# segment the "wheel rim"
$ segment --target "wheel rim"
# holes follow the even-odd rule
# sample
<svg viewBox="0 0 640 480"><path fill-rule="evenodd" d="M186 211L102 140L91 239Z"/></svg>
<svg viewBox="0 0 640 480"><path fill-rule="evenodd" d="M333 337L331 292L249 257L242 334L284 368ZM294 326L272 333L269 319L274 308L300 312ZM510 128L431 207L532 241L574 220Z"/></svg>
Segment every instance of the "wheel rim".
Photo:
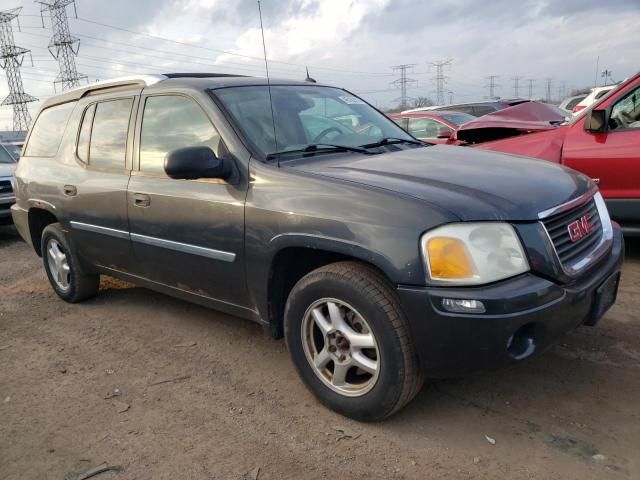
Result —
<svg viewBox="0 0 640 480"><path fill-rule="evenodd" d="M366 320L349 304L333 298L323 298L313 303L305 312L301 333L305 356L316 376L330 389L344 396L361 396L370 391L376 383L380 373L380 357L375 335Z"/></svg>
<svg viewBox="0 0 640 480"><path fill-rule="evenodd" d="M70 268L67 256L60 243L56 239L52 239L48 242L47 251L47 260L51 276L56 286L63 291L67 291L70 286Z"/></svg>

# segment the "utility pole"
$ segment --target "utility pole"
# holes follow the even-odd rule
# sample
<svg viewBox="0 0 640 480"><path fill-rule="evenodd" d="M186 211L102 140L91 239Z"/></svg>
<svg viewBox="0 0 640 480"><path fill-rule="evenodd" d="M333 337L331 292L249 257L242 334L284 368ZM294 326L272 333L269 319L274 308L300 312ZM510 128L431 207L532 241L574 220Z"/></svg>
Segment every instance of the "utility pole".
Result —
<svg viewBox="0 0 640 480"><path fill-rule="evenodd" d="M76 18L77 14L75 0L39 0L36 2L41 4L41 14L44 28L44 15L46 11L51 18L53 36L49 44L48 49L54 59L58 61L60 73L54 81L54 87L57 91L56 85L60 83L62 91L80 86L80 80L88 80L87 76L78 72L76 67L75 58L78 54L80 43L79 39L71 35L69 25L66 9L67 5L73 5Z"/></svg>
<svg viewBox="0 0 640 480"><path fill-rule="evenodd" d="M488 88L489 88L489 93L488 98L495 98L495 89L501 85L495 83L495 80L500 77L498 76L500 75L491 75L484 78L490 82L483 87Z"/></svg>
<svg viewBox="0 0 640 480"><path fill-rule="evenodd" d="M436 86L436 105L445 105L445 85L448 81L449 77L444 74L444 69L447 65L450 69L452 62L451 58L446 60L440 60L431 62L429 66L435 67L435 75L432 79Z"/></svg>
<svg viewBox="0 0 640 480"><path fill-rule="evenodd" d="M0 65L6 72L9 94L1 103L2 106L13 105L13 131L27 130L31 123L31 118L28 110L27 103L32 102L38 99L24 92L20 69L25 55L30 52L29 50L15 45L12 25L12 21L17 18L22 7L12 9L0 12Z"/></svg>
<svg viewBox="0 0 640 480"><path fill-rule="evenodd" d="M535 79L529 78L528 80L527 78L528 84L528 96L529 100L533 99L533 93L534 89Z"/></svg>
<svg viewBox="0 0 640 480"><path fill-rule="evenodd" d="M547 78L545 79L546 89L546 94L545 101L547 102L551 102L551 92L553 80L552 78Z"/></svg>
<svg viewBox="0 0 640 480"><path fill-rule="evenodd" d="M515 76L510 79L512 79L514 83L513 82L514 93L514 97L517 98L519 97L519 81L524 77L519 76Z"/></svg>
<svg viewBox="0 0 640 480"><path fill-rule="evenodd" d="M601 75L604 79L604 81L603 85L605 85L609 84L608 81L609 78L611 81L611 83L615 83L615 82L612 77L612 71L607 69L604 69Z"/></svg>
<svg viewBox="0 0 640 480"><path fill-rule="evenodd" d="M413 68L416 64L405 64L392 67L394 72L399 71L401 76L391 84L399 87L401 92L400 97L393 101L399 101L400 106L403 110L407 108L410 98L407 94L408 85L417 83L416 79L412 79L407 77L407 72Z"/></svg>

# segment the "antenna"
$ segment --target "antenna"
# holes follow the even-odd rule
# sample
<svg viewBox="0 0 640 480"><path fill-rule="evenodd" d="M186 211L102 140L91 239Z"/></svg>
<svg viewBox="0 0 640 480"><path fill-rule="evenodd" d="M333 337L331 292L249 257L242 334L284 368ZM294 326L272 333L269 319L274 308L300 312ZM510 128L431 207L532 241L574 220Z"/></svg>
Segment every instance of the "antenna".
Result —
<svg viewBox="0 0 640 480"><path fill-rule="evenodd" d="M261 8L261 4L260 0L257 0L259 13L260 25L262 38L264 57L268 88L269 98L272 120L274 139L275 149L276 153L278 150L278 146L276 132L275 116L274 113L272 96L269 71L267 58L266 47L263 25ZM278 159L278 167L279 165L279 157Z"/></svg>

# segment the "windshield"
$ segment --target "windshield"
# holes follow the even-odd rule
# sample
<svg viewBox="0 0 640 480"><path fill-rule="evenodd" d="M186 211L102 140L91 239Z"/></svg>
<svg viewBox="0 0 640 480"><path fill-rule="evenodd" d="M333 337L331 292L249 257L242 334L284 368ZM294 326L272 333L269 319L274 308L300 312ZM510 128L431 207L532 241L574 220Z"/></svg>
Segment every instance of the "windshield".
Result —
<svg viewBox="0 0 640 480"><path fill-rule="evenodd" d="M15 158L12 152L11 145L8 145L0 144L0 164L6 164L10 163L11 164L15 163Z"/></svg>
<svg viewBox="0 0 640 480"><path fill-rule="evenodd" d="M449 114L443 114L442 117L446 120L458 126L468 122L476 119L477 118L469 114L463 113L453 113Z"/></svg>
<svg viewBox="0 0 640 480"><path fill-rule="evenodd" d="M245 136L264 156L289 150L299 150L314 144L328 144L355 147L376 143L391 137L412 142L413 138L393 122L360 99L338 88L300 85L271 86L271 97L273 101L273 118L269 98L268 86L247 86L216 89L214 93L230 113Z"/></svg>

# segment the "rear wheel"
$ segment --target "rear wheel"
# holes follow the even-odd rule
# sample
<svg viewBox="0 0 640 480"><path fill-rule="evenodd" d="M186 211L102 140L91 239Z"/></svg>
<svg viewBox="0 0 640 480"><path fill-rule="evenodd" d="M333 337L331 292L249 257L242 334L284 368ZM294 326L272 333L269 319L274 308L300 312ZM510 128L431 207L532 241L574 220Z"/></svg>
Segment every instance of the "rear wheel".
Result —
<svg viewBox="0 0 640 480"><path fill-rule="evenodd" d="M384 276L371 267L355 262L340 262L317 269L301 279L292 290L285 309L285 336L292 359L303 381L326 406L342 414L359 420L380 420L392 414L410 401L424 383L410 337L407 322L394 290Z"/></svg>
<svg viewBox="0 0 640 480"><path fill-rule="evenodd" d="M84 275L79 271L77 259L73 254L69 244L59 223L53 223L44 229L41 239L41 248L44 267L51 285L59 297L68 302L75 303L96 295L99 288L99 275Z"/></svg>

